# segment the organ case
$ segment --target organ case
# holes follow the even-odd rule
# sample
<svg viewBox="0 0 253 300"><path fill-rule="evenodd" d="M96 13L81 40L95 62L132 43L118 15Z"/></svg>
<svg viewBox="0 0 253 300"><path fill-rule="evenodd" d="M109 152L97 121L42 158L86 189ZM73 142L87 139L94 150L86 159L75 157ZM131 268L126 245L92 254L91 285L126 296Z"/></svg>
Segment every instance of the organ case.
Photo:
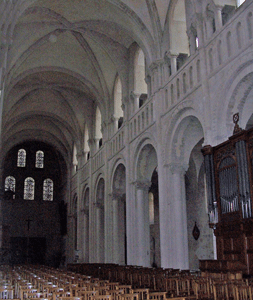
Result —
<svg viewBox="0 0 253 300"><path fill-rule="evenodd" d="M225 142L214 147L206 146L202 149L204 160L206 176L208 206L210 227L214 228L214 233L216 237L217 259L222 260L238 262L244 266L247 274L253 274L253 221L252 214L253 184L253 128L248 130L241 130L235 121L235 127L234 134Z"/></svg>

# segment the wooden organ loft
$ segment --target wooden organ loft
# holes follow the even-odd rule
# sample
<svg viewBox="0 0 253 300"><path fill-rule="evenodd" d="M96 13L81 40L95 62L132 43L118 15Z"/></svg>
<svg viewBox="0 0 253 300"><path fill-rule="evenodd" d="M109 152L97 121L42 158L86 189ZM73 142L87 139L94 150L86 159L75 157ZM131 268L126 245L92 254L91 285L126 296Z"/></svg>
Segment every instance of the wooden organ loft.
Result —
<svg viewBox="0 0 253 300"><path fill-rule="evenodd" d="M214 233L216 237L217 257L217 261L200 261L200 269L208 270L212 269L212 264L215 269L231 269L241 271L245 274L253 275L253 213L252 209L253 189L253 128L246 130L240 129L238 125L239 115L237 113L232 117L235 124L233 135L226 141L214 147L206 146L202 149L204 160L206 176L209 217L210 227L214 228Z"/></svg>

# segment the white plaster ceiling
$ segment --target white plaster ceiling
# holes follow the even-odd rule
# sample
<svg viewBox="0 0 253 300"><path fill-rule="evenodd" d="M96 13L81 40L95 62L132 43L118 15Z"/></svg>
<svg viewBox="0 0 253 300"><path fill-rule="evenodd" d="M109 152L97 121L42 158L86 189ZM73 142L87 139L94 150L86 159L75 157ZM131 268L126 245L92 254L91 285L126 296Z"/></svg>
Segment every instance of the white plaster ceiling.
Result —
<svg viewBox="0 0 253 300"><path fill-rule="evenodd" d="M65 152L70 154L73 142L82 141L85 122L89 123L94 112L95 106L99 104L103 120L108 116L112 99L114 83L117 73L127 87L129 66L128 48L133 42L137 42L142 48L148 61L154 59L158 52L155 48L157 33L152 21L154 12L146 0L62 0L29 0L20 1L21 5L12 22L15 26L13 31L12 42L8 55L8 63L6 68L5 89L5 99L3 109L3 123L4 135L3 141L10 146L18 140L30 138L39 138L58 147L63 147ZM156 0L156 17L159 21L162 29L165 22L169 1L163 0Z"/></svg>

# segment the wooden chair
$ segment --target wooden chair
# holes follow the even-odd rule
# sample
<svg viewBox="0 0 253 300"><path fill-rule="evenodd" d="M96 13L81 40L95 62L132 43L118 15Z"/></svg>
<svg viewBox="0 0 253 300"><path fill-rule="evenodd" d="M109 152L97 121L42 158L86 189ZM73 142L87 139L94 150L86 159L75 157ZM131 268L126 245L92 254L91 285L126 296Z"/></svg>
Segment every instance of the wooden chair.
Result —
<svg viewBox="0 0 253 300"><path fill-rule="evenodd" d="M123 295L123 290L117 289L113 289L115 290L107 290L107 295L111 295L112 300L119 300L119 297L122 293Z"/></svg>
<svg viewBox="0 0 253 300"><path fill-rule="evenodd" d="M213 286L214 300L230 300L229 297L228 292L228 288L227 281L218 281L220 282L214 281L212 285Z"/></svg>
<svg viewBox="0 0 253 300"><path fill-rule="evenodd" d="M237 300L251 300L253 299L252 294L252 287L246 284L234 284L234 292L235 290L234 299Z"/></svg>
<svg viewBox="0 0 253 300"><path fill-rule="evenodd" d="M82 299L83 300L91 300L96 296L98 296L98 292L96 291L86 291L80 290L82 291L77 291L77 297L81 297Z"/></svg>
<svg viewBox="0 0 253 300"><path fill-rule="evenodd" d="M213 291L211 283L209 278L199 278L193 280L193 286L194 294L196 297L196 299L209 299L213 298Z"/></svg>
<svg viewBox="0 0 253 300"><path fill-rule="evenodd" d="M165 300L167 297L166 292L152 292L148 294L149 298L147 299L158 300Z"/></svg>
<svg viewBox="0 0 253 300"><path fill-rule="evenodd" d="M129 294L132 289L132 286L130 285L118 285L116 288L124 291L122 292L125 294Z"/></svg>
<svg viewBox="0 0 253 300"><path fill-rule="evenodd" d="M138 293L139 296L139 300L145 300L149 299L149 289L144 288L140 288L138 289L133 289L132 288L131 293Z"/></svg>
<svg viewBox="0 0 253 300"><path fill-rule="evenodd" d="M97 295L92 298L94 300L113 300L111 295Z"/></svg>
<svg viewBox="0 0 253 300"><path fill-rule="evenodd" d="M4 286L0 287L0 298L3 299L13 299L14 295L14 287L12 286Z"/></svg>
<svg viewBox="0 0 253 300"><path fill-rule="evenodd" d="M139 300L139 294L137 293L130 293L128 294L120 294L119 296L119 300Z"/></svg>

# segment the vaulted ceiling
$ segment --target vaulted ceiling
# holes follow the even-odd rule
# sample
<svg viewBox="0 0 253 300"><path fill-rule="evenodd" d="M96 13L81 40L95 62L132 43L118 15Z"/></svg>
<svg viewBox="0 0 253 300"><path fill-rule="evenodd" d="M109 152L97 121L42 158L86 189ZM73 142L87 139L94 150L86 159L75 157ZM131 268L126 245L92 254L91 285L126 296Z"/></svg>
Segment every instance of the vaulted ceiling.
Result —
<svg viewBox="0 0 253 300"><path fill-rule="evenodd" d="M7 149L20 142L27 139L35 139L50 143L60 149L66 159L70 159L73 142L81 142L85 123L90 124L96 105L98 105L105 119L112 100L114 82L117 74L120 76L123 85L126 89L128 85L129 59L129 48L135 41L142 48L146 56L147 61L152 61L160 55L159 50L156 46L161 39L170 0L147 1L143 0L60 0L25 0L16 2L17 8L10 21L12 25L12 41L8 54L8 62L6 68L4 104L3 109L3 142Z"/></svg>

